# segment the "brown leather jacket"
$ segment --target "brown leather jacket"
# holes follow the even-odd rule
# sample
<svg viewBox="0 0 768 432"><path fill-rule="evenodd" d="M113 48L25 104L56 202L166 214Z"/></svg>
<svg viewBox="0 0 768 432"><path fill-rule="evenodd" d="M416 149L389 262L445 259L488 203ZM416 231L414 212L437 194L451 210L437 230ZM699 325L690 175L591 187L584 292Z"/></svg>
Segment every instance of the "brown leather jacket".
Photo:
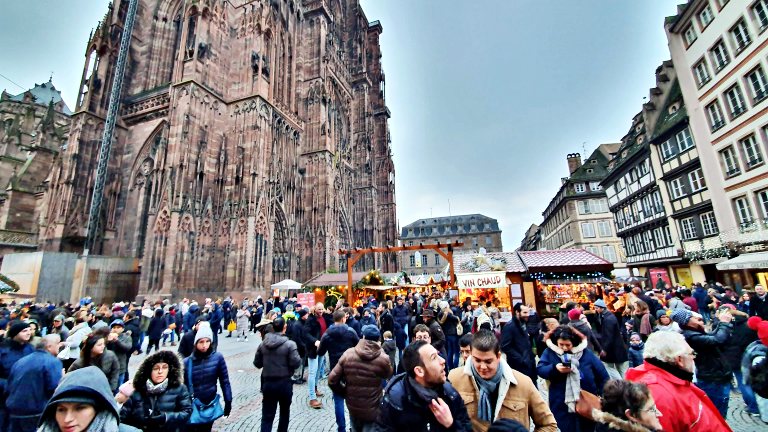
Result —
<svg viewBox="0 0 768 432"><path fill-rule="evenodd" d="M356 346L345 351L329 375L328 380L329 387L336 393L345 395L347 407L351 416L358 420L371 423L377 419L383 391L382 380L387 379L392 376L393 369L388 356L383 351L379 343L371 340L361 339Z"/></svg>
<svg viewBox="0 0 768 432"><path fill-rule="evenodd" d="M493 419L507 418L518 421L528 429L530 429L530 419L534 418L535 432L557 432L557 423L547 404L533 384L530 378L510 368L502 358L499 363L499 367L503 367L503 376L499 385L498 398ZM470 363L471 357L465 366L451 370L448 376L449 381L459 393L464 401L467 411L472 422L473 430L483 432L487 431L490 425L488 422L482 422L477 418L480 393L472 375Z"/></svg>

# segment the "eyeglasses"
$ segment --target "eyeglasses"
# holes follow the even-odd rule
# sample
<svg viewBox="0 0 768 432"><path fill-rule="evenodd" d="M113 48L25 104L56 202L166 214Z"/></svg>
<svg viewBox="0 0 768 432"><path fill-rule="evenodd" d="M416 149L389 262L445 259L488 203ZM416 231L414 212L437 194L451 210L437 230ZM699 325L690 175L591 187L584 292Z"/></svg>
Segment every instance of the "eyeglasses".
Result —
<svg viewBox="0 0 768 432"><path fill-rule="evenodd" d="M644 412L648 412L653 414L658 417L664 416L663 415L658 409L655 404L650 407L645 409L642 409L639 411Z"/></svg>
<svg viewBox="0 0 768 432"><path fill-rule="evenodd" d="M152 369L153 372L157 372L170 370L168 365L155 365Z"/></svg>

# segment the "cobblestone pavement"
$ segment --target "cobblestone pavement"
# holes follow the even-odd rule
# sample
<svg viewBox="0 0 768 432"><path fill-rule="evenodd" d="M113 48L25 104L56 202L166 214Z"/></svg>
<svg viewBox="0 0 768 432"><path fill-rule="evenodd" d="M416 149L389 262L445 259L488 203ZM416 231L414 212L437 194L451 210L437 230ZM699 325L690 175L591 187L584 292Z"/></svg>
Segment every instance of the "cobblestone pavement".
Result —
<svg viewBox="0 0 768 432"><path fill-rule="evenodd" d="M228 418L220 419L215 423L214 431L224 432L245 431L260 431L262 396L260 390L260 371L253 366L253 357L258 344L259 336L253 336L246 342L239 342L234 338L220 338L219 351L223 353L227 362L234 397L232 415ZM309 408L308 384L295 385L291 408L290 431L336 431L336 427L332 397L324 379L319 387L324 394L321 398L324 408L317 410ZM768 430L768 426L759 420L750 416L745 407L740 394L733 392L730 399L728 421L735 432L754 432ZM145 355L132 356L130 365L132 375ZM273 425L273 430L277 429L278 414ZM541 380L539 388L545 388ZM175 350L174 346L166 348ZM349 423L347 416L347 428Z"/></svg>

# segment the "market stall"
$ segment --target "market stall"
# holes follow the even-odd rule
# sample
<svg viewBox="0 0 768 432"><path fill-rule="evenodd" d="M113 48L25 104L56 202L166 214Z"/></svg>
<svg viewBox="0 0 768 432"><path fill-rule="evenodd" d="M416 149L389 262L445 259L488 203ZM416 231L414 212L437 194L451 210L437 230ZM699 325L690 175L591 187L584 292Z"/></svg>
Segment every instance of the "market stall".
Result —
<svg viewBox="0 0 768 432"><path fill-rule="evenodd" d="M510 285L505 271L499 271L495 272L460 273L456 275L457 286L458 290L458 304L463 303L466 299L470 299L471 303L478 305L483 305L490 301L501 310L506 311L510 311L512 307L512 300L510 294Z"/></svg>

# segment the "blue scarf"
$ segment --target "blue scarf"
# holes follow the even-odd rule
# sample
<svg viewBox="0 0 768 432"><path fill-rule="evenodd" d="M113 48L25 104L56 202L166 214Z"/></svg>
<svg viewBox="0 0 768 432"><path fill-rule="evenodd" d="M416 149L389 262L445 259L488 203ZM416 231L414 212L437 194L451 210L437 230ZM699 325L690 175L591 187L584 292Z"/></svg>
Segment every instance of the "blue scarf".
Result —
<svg viewBox="0 0 768 432"><path fill-rule="evenodd" d="M492 422L494 413L492 411L492 405L490 399L491 395L498 387L503 375L503 365L499 363L496 373L491 379L487 380L481 377L475 367L474 362L470 360L470 366L473 377L478 386L480 391L480 395L478 403L478 419L487 422Z"/></svg>

